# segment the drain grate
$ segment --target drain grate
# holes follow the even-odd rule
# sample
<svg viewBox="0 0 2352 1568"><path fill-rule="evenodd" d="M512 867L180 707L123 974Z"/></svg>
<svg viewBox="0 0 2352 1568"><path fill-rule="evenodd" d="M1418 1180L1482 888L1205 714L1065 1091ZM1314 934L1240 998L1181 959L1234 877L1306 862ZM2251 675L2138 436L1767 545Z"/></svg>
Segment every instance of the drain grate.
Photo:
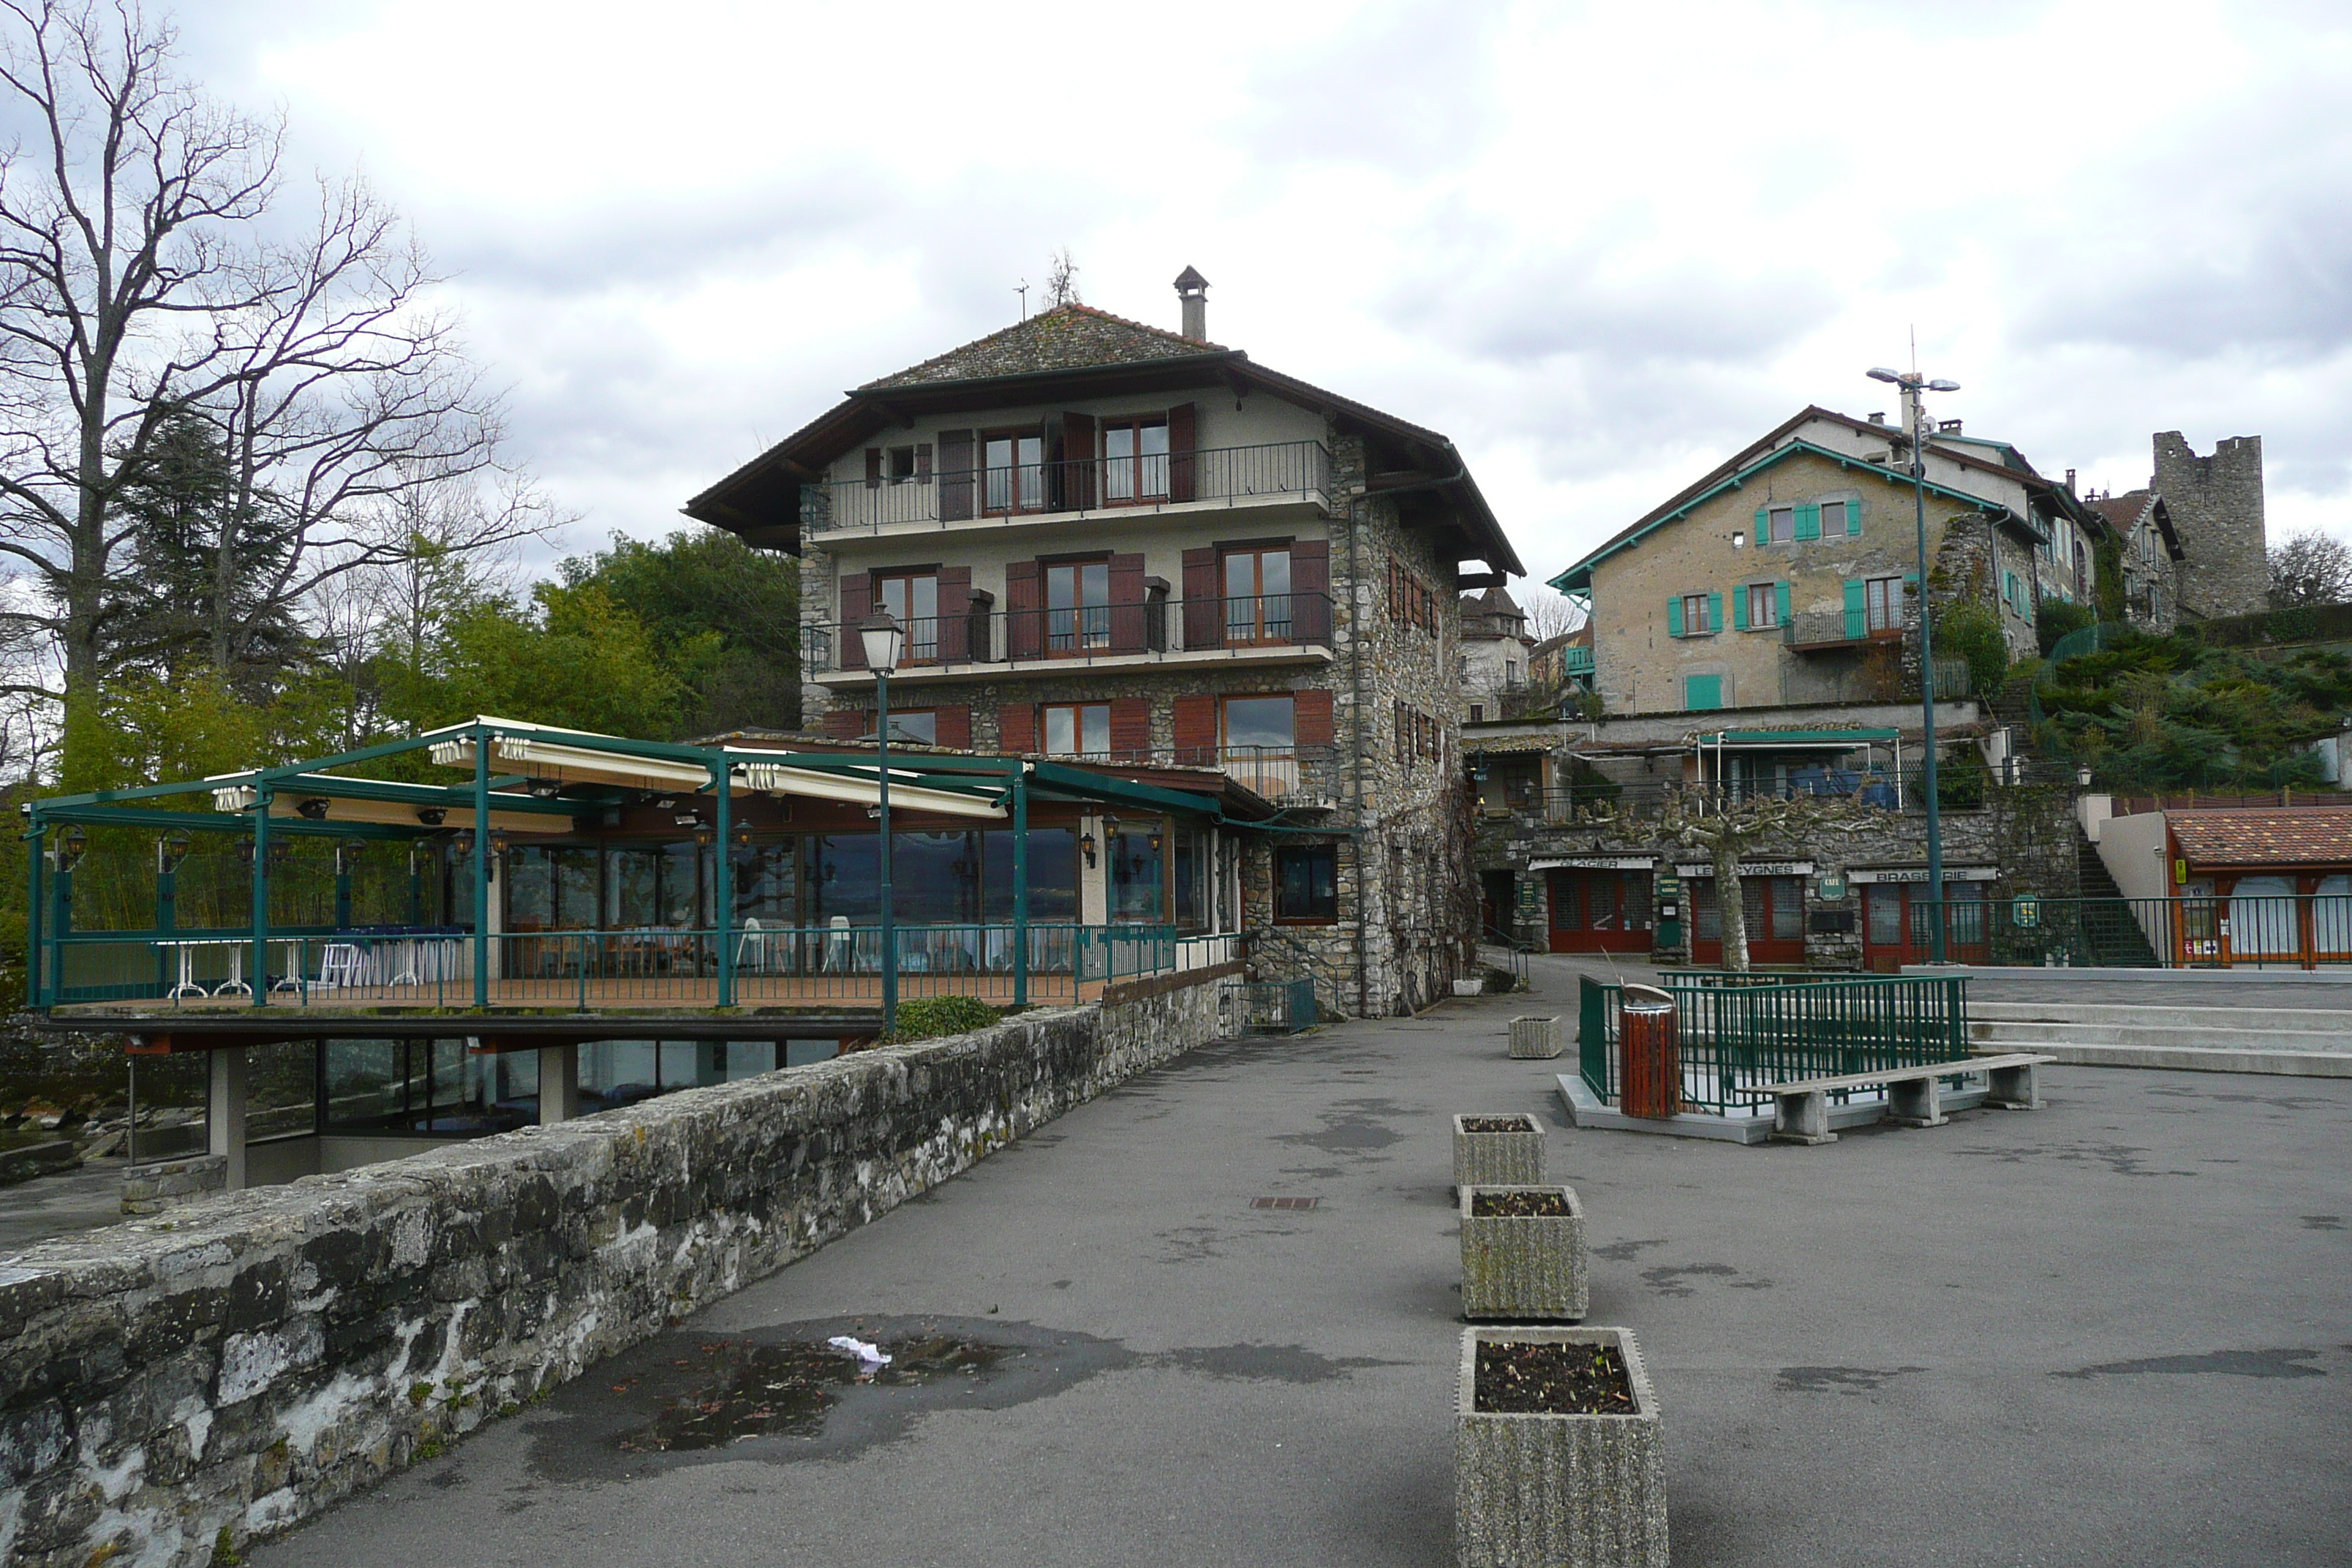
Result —
<svg viewBox="0 0 2352 1568"><path fill-rule="evenodd" d="M1250 1205L1253 1209L1290 1210L1311 1210L1318 1206L1319 1199L1316 1197L1283 1196L1259 1196L1252 1199Z"/></svg>

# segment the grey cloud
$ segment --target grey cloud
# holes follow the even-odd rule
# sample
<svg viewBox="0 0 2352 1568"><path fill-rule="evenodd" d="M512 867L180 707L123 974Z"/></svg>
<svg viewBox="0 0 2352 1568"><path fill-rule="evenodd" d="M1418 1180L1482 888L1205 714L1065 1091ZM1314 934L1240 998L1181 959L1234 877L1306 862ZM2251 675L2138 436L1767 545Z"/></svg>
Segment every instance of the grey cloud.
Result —
<svg viewBox="0 0 2352 1568"><path fill-rule="evenodd" d="M1364 8L1343 23L1337 35L1259 66L1246 77L1241 139L1268 163L1368 164L1390 175L1419 176L1450 171L1502 124L1491 87L1492 60L1507 12L1504 7L1394 0Z"/></svg>

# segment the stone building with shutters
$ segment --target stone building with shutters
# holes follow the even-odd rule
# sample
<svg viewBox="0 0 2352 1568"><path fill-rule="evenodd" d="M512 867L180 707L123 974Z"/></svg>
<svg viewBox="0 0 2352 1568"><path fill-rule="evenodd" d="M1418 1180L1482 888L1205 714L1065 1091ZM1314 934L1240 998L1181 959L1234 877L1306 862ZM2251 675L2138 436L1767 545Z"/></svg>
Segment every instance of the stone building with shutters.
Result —
<svg viewBox="0 0 2352 1568"><path fill-rule="evenodd" d="M1904 433L1881 422L1810 406L1662 503L1552 580L1552 585L1583 602L1591 615L1594 688L1612 714L1649 714L1892 699L1917 688L1917 506ZM2036 617L2047 599L2090 600L2097 546L2112 533L2106 520L2032 468L2011 446L1968 437L1950 420L1927 442L1927 516L1930 588L1938 607L1970 601L1991 608L2014 660L2037 653ZM1939 671L1939 694L1954 696L1962 670Z"/></svg>
<svg viewBox="0 0 2352 1568"><path fill-rule="evenodd" d="M1452 443L1442 435L1265 367L1206 337L1204 279L1190 268L1177 280L1183 330L1170 332L1081 304L1063 305L866 385L688 502L688 514L802 560L803 725L849 738L874 731L874 685L855 628L881 611L906 627L905 659L890 683L894 735L986 752L1217 769L1282 811L1236 864L1203 873L1230 882L1263 977L1314 978L1328 1005L1372 1014L1425 1004L1467 963L1476 914L1458 733L1459 596L1525 571Z"/></svg>

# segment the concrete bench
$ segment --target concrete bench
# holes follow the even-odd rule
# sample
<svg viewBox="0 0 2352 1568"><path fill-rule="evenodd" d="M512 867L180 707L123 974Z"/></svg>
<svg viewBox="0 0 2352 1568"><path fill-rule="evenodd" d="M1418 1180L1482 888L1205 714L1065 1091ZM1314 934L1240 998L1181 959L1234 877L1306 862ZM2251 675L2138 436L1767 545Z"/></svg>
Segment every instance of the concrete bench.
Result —
<svg viewBox="0 0 2352 1568"><path fill-rule="evenodd" d="M1842 1090L1883 1086L1889 1095L1885 1119L1912 1128L1942 1125L1948 1121L1940 1107L1939 1084L1944 1078L1981 1072L1989 1078L1988 1106L2029 1110L2042 1108L2034 1071L2039 1065L2055 1061L2055 1057L2030 1052L1978 1056L1958 1060L1752 1087L1752 1091L1775 1097L1774 1140L1811 1145L1833 1142L1838 1135L1829 1130L1827 1095Z"/></svg>

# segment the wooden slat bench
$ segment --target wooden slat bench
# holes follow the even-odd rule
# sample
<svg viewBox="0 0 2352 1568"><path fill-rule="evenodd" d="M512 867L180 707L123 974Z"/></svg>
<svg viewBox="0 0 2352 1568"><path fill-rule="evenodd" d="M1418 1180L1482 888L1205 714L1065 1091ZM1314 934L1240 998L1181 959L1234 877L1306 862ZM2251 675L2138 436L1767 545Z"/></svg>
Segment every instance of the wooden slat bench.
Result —
<svg viewBox="0 0 2352 1568"><path fill-rule="evenodd" d="M1774 1140L1816 1145L1835 1141L1837 1134L1829 1130L1827 1095L1842 1090L1883 1086L1889 1091L1885 1119L1912 1128L1942 1125L1948 1120L1941 1111L1939 1084L1943 1078L1982 1072L1989 1077L1988 1106L2027 1110L2042 1108L2034 1070L2039 1065L2056 1061L2053 1056L2031 1053L1981 1055L1953 1061L1751 1087L1751 1091L1775 1097Z"/></svg>

